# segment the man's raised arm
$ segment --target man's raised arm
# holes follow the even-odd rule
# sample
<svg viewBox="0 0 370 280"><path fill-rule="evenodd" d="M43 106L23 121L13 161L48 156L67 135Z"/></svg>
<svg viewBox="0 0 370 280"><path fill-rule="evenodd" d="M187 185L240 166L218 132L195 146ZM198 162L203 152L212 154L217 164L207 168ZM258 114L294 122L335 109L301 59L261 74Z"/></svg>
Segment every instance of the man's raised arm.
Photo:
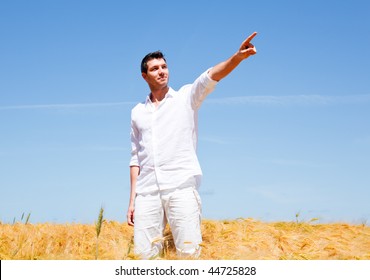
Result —
<svg viewBox="0 0 370 280"><path fill-rule="evenodd" d="M252 43L251 42L253 38L257 35L257 32L254 32L242 43L238 51L234 54L228 59L216 65L209 71L209 75L212 80L219 81L225 77L235 69L240 63L242 61L252 55L256 54L256 49Z"/></svg>

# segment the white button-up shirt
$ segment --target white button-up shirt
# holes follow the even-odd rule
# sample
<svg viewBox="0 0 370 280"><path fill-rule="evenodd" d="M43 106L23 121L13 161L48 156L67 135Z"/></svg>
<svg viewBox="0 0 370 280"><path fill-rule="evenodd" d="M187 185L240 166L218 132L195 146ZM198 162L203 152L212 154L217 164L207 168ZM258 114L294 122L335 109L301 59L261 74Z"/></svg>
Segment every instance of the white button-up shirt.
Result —
<svg viewBox="0 0 370 280"><path fill-rule="evenodd" d="M207 70L191 84L183 86L178 92L170 88L165 97L156 108L151 101L149 95L144 103L140 103L133 108L131 112L131 155L130 166L140 166L140 173L137 179L136 190L137 194L149 193L160 190L165 190L175 188L179 186L193 176L201 176L202 172L198 160L196 153L198 131L198 110L206 96L213 91L217 83L209 77Z"/></svg>

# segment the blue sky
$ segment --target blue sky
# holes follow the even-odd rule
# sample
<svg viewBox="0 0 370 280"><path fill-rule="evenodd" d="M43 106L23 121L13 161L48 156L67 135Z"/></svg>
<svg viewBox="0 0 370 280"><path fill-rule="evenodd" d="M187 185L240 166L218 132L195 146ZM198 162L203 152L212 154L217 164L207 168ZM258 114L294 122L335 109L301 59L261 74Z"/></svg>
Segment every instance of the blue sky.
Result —
<svg viewBox="0 0 370 280"><path fill-rule="evenodd" d="M204 175L200 191L203 202L203 216L207 219L233 219L241 217L269 221L293 221L298 213L301 220L317 218L322 222L341 222L360 223L370 221L370 70L369 1L363 1L159 1L46 1L5 0L0 2L0 222L20 220L22 213L31 213L30 222L71 222L90 223L96 220L101 206L105 208L105 219L125 221L129 192L129 137L130 109L148 95L148 88L140 73L140 61L146 53L160 49L165 53L170 71L170 85L175 89L191 82L206 69L228 58L248 35L257 30L258 34L254 41L258 54L244 62L229 76L220 82L202 106L200 113L198 152Z"/></svg>

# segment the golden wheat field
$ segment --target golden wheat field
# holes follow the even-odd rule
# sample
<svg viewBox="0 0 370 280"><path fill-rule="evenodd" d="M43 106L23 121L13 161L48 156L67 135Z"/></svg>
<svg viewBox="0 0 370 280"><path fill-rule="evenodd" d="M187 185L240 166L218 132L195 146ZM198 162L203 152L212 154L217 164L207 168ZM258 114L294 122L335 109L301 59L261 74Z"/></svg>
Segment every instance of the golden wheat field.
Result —
<svg viewBox="0 0 370 280"><path fill-rule="evenodd" d="M351 225L342 223L324 224L315 224L308 222L263 222L251 219L236 219L238 220L223 221L203 220L202 225L203 238L201 259L212 260L299 260L303 259L318 260L327 260L370 259L370 227L365 225ZM136 259L132 251L133 244L132 240L133 228L124 223L103 220L100 234L97 238L96 224L24 224L20 223L10 224L0 224L0 260L83 260L98 259L109 260ZM165 250L163 259L177 259L170 231L167 228L165 238Z"/></svg>

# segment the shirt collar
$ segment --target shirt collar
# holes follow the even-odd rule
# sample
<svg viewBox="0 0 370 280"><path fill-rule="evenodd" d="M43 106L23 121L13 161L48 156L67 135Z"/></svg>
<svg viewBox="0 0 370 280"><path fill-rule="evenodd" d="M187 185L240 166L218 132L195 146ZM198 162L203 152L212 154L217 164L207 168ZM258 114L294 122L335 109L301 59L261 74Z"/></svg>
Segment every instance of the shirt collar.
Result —
<svg viewBox="0 0 370 280"><path fill-rule="evenodd" d="M166 99L172 97L173 97L175 91L170 87L169 88L169 89L165 96L165 98L161 101L164 102L165 102ZM146 98L145 103L146 107L148 105L152 106L153 105L151 100L150 98L150 94L152 93L149 93Z"/></svg>

